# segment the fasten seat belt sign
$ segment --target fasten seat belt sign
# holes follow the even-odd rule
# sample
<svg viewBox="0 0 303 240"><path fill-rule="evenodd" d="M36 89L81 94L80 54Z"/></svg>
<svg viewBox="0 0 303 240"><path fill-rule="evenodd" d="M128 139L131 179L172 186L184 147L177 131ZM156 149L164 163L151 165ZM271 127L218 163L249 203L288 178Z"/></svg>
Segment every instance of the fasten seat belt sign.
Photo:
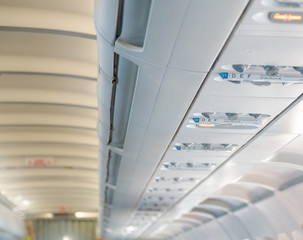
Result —
<svg viewBox="0 0 303 240"><path fill-rule="evenodd" d="M292 23L303 24L303 12L270 12L268 15L269 20L274 23Z"/></svg>

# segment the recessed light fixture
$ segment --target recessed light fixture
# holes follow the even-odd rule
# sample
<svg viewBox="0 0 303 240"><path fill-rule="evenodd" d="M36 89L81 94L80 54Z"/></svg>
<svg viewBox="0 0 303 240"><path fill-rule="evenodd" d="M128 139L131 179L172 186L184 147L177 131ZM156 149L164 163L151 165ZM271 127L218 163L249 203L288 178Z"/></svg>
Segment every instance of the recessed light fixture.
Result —
<svg viewBox="0 0 303 240"><path fill-rule="evenodd" d="M24 206L29 206L30 204L31 203L27 200L23 200L22 203Z"/></svg>

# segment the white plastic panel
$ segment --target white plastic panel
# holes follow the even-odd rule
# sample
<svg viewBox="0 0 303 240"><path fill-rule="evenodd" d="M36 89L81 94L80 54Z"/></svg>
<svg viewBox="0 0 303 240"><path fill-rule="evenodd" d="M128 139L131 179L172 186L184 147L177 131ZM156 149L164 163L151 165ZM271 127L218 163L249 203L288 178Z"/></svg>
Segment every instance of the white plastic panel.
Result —
<svg viewBox="0 0 303 240"><path fill-rule="evenodd" d="M186 79L189 74L181 71L172 70L167 72L164 79L157 97L157 100L153 110L153 116L149 121L148 130L145 134L146 141L142 142L142 147L137 159L132 157L132 160L127 160L131 149L129 144L136 144L135 140L136 139L130 136L135 136L142 131L137 124L133 127L137 128L138 133L136 133L131 125L128 126L128 130L126 138L126 142L120 169L120 173L117 184L117 189L122 189L135 195L144 189L146 183L151 175L151 169L155 169L157 163L155 160L160 158L169 142L172 135L183 116L181 109L186 109L199 85L203 79L203 75L193 73L189 75L192 77L190 88ZM137 115L135 111L135 105L132 106L131 118L135 117L137 122L140 115ZM114 206L126 206L122 198L116 198L117 203ZM174 93L172 94L170 86L173 84L178 87L174 88ZM139 81L138 80L134 101L136 102L138 87ZM163 127L168 118L170 122L170 126ZM131 182L127 180L129 177L129 173L133 176ZM140 101L140 107L144 106L144 102ZM132 166L135 166L133 172L128 172L130 171ZM132 207L137 202L132 199ZM178 97L182 93L182 100ZM151 89L149 89L149 94L152 94ZM136 141L141 141L137 136ZM129 123L134 124L131 119ZM174 108L178 104L178 109ZM131 143L128 139L133 139ZM171 118L172 114L176 117ZM146 102L146 93L144 96ZM171 95L167 95L169 91ZM137 144L135 148L138 150ZM157 152L153 150L157 148ZM124 172L128 174L124 176ZM146 117L144 114L142 117Z"/></svg>
<svg viewBox="0 0 303 240"><path fill-rule="evenodd" d="M189 0L157 0L152 2L151 7L149 12L144 13L149 16L143 47L139 47L125 42L121 39L118 39L115 44L115 51L119 54L129 58L133 60L140 59L139 61L143 61L152 63L163 66L166 66L170 58L171 53L184 17ZM136 2L128 0L126 3L131 3ZM132 9L128 9L126 10L132 11ZM141 13L137 13L139 17ZM131 28L131 25L126 25ZM128 19L132 21L132 18ZM134 17L133 13L132 17Z"/></svg>
<svg viewBox="0 0 303 240"><path fill-rule="evenodd" d="M229 240L231 239L229 235L222 226L219 221L212 221L202 226L202 228L207 234L208 235L207 238L217 240Z"/></svg>
<svg viewBox="0 0 303 240"><path fill-rule="evenodd" d="M294 218L291 214L279 200L280 199L274 198L269 198L257 204L256 207L264 214L265 218L269 223L272 227L276 235L283 232L290 236L292 231L298 229L299 227ZM276 220L279 219L279 221Z"/></svg>
<svg viewBox="0 0 303 240"><path fill-rule="evenodd" d="M94 5L95 15L94 13L95 19L95 23L97 31L97 34L99 34L110 43L113 43L115 39L117 20L119 1L117 0L98 0L100 1L95 1L95 7ZM103 56L99 54L98 57L99 57ZM98 47L103 47L99 45L98 43Z"/></svg>
<svg viewBox="0 0 303 240"><path fill-rule="evenodd" d="M236 155L233 159L233 161L238 162L257 162L264 161L270 157L298 136L294 134L279 134L265 133L262 135L254 141L248 146L246 147L245 151L243 151Z"/></svg>
<svg viewBox="0 0 303 240"><path fill-rule="evenodd" d="M269 237L275 239L275 234L271 226L267 221L261 212L253 205L252 205L247 208L242 209L234 213L246 228L250 235L253 239L257 238L264 239L265 237Z"/></svg>
<svg viewBox="0 0 303 240"><path fill-rule="evenodd" d="M129 177L128 173L135 167L135 162L140 149L138 146L140 146L145 136L145 130L149 123L149 119L152 113L154 105L154 101L156 100L159 89L164 72L163 68L156 69L152 67L144 65L140 67L137 79L136 90L134 94L133 102L131 112L124 148L123 155L123 160L121 163L121 170L118 181L117 186L121 186L121 190L125 187L129 187L129 184L127 180ZM124 177L123 171L125 171L125 175Z"/></svg>
<svg viewBox="0 0 303 240"><path fill-rule="evenodd" d="M300 60L299 39L295 37L302 35L302 28L300 25L284 24L275 24L270 22L267 17L269 11L275 11L274 8L265 8L261 9L252 9L246 16L230 42L228 49L224 54L224 59L228 59L229 63L223 63L223 58L221 63L226 64L268 64L284 66L302 66L302 61ZM279 51L275 50L279 47ZM260 2L259 0L254 2ZM281 12L281 9L277 10ZM278 46L284 46L282 48Z"/></svg>
<svg viewBox="0 0 303 240"><path fill-rule="evenodd" d="M295 167L290 165L284 164L270 163L265 164L260 164L253 168L250 172L245 174L240 180L240 182L255 183L260 184L266 187L270 188L274 190L278 190L282 191L293 186L302 182L303 180L303 174L301 169L295 169Z"/></svg>
<svg viewBox="0 0 303 240"><path fill-rule="evenodd" d="M181 30L178 38L175 44L175 48L169 66L175 68L184 69L192 71L200 71L207 72L216 58L228 37L249 1L238 0L228 1L228 2L220 0L207 1L193 0L188 6ZM205 9L206 11L201 14L201 10Z"/></svg>
<svg viewBox="0 0 303 240"><path fill-rule="evenodd" d="M286 133L302 134L303 132L302 124L303 116L302 112L303 110L303 102L301 101L296 105L284 116L273 126L269 129L269 132L278 133L283 133L288 132Z"/></svg>
<svg viewBox="0 0 303 240"><path fill-rule="evenodd" d="M298 225L302 227L303 222L303 218L301 214L302 205L300 203L301 198L302 194L302 184L295 186L278 193L277 194L280 200L286 207L291 213L295 219Z"/></svg>
<svg viewBox="0 0 303 240"><path fill-rule="evenodd" d="M98 34L97 36L98 50L98 74L99 72L98 77L105 78L105 77L110 78L114 77L113 76L114 58L113 48L112 44L106 41L103 37ZM99 95L98 95L100 99L101 95L105 100L105 96L102 96L100 93Z"/></svg>
<svg viewBox="0 0 303 240"><path fill-rule="evenodd" d="M242 239L249 238L250 236L246 228L244 227L242 222L237 217L237 216L232 213L217 219L217 221L221 224L222 228L226 231L226 236L227 234L230 238L231 239Z"/></svg>

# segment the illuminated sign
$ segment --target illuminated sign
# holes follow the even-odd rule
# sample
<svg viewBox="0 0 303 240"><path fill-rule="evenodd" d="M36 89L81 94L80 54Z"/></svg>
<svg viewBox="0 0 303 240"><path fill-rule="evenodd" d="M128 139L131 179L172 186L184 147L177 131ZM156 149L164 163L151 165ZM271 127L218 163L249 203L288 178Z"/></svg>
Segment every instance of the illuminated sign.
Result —
<svg viewBox="0 0 303 240"><path fill-rule="evenodd" d="M26 164L33 167L45 167L49 166L53 164L53 159L48 157L41 157L39 158L26 158Z"/></svg>
<svg viewBox="0 0 303 240"><path fill-rule="evenodd" d="M303 24L303 12L270 12L268 16L271 21L275 23L294 23Z"/></svg>

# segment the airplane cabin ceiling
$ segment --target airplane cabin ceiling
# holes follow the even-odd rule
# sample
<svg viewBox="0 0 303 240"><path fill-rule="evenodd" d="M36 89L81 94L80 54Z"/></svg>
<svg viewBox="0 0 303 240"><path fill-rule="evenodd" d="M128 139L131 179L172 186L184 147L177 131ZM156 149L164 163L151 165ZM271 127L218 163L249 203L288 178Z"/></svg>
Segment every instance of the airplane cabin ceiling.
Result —
<svg viewBox="0 0 303 240"><path fill-rule="evenodd" d="M0 0L0 124L0 184L1 194L11 201L26 215L49 213L60 213L80 211L97 212L99 203L98 184L98 141L96 129L98 116L96 90L97 86L97 46L93 20L94 6L94 0L58 1L41 1L37 0L21 1Z"/></svg>
<svg viewBox="0 0 303 240"><path fill-rule="evenodd" d="M105 239L148 239L171 240L195 239L228 240L303 240L302 196L303 188L302 146L303 142L303 59L302 39L303 35L303 0L69 0L38 1L0 0L0 203L0 211L13 222L15 215L7 208L31 218L47 216L51 213L64 213L70 217L75 211L100 213L100 236ZM7 225L15 238L24 235L22 223L14 229L13 225L0 220L0 239Z"/></svg>

